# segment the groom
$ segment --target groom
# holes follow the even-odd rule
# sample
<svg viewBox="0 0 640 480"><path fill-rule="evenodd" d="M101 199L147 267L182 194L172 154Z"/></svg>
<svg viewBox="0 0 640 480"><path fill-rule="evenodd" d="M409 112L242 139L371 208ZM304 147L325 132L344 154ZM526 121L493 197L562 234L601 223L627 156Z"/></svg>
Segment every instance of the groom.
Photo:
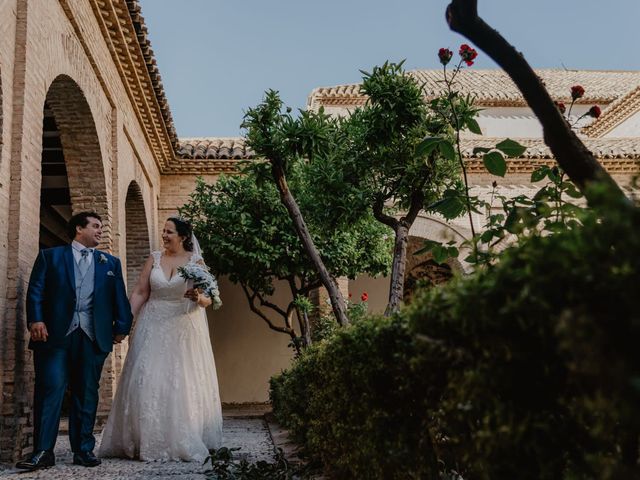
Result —
<svg viewBox="0 0 640 480"><path fill-rule="evenodd" d="M42 250L37 257L31 275L27 295L27 324L31 337L29 348L33 350L35 374L34 411L34 450L32 455L15 465L18 469L33 470L55 465L54 448L58 432L62 402L67 385L71 388L71 402L69 417L69 434L74 464L90 467L100 465L100 461L93 453L95 442L93 431L97 409L99 382L103 364L114 343L120 343L130 331L132 316L126 293L119 259L94 249L101 240L102 224L100 216L93 212L81 212L71 218L68 225L68 233L73 242L69 245Z"/></svg>

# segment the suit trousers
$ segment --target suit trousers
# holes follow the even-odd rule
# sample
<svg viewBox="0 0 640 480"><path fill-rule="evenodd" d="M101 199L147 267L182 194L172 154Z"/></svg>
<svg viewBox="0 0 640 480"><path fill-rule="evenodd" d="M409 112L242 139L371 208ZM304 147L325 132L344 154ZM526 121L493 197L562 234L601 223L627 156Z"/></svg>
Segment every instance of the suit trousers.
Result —
<svg viewBox="0 0 640 480"><path fill-rule="evenodd" d="M35 388L34 395L34 451L48 450L53 451L58 434L62 403L67 386L69 386L71 397L69 417L69 435L71 448L74 453L92 451L96 445L93 433L99 397L98 392L100 378L104 362L108 354L99 350L94 343L79 327L69 335L68 342L62 346L50 347L45 343L41 343L34 348Z"/></svg>

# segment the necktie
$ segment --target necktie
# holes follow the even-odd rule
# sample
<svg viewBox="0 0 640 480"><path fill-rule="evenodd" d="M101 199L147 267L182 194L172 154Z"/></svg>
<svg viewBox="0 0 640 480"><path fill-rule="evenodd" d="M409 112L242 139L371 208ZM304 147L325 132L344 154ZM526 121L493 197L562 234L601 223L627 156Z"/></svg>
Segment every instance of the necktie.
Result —
<svg viewBox="0 0 640 480"><path fill-rule="evenodd" d="M80 251L81 255L81 257L78 263L79 270L82 277L84 277L89 267L90 262L90 258L89 255L92 251L92 249L86 248L85 248Z"/></svg>

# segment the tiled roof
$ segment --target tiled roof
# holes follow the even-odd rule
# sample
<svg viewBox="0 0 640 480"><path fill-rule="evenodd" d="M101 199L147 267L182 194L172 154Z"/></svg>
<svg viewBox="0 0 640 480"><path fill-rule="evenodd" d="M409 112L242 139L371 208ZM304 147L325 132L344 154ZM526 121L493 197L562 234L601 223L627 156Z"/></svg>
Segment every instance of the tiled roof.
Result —
<svg viewBox="0 0 640 480"><path fill-rule="evenodd" d="M612 174L626 174L636 175L640 173L640 138L611 139L595 138L582 138L583 143L589 149L608 172ZM541 165L555 165L555 160L548 146L540 139L515 139L520 143L528 148L521 157L507 160L507 173L530 173ZM464 140L462 144L462 153L469 173L484 174L486 170L480 157L473 154L473 148L478 147L491 148L503 139L481 138Z"/></svg>
<svg viewBox="0 0 640 480"><path fill-rule="evenodd" d="M237 159L235 160L249 159L254 157L253 152L247 148L243 138L179 138L176 153L177 158L184 159Z"/></svg>
<svg viewBox="0 0 640 480"><path fill-rule="evenodd" d="M245 138L239 137L220 138L212 137L200 137L198 138L180 138L178 142L177 156L182 159L248 159L255 158L255 153L245 145ZM582 138L583 143L598 159L634 159L640 161L640 138ZM553 157L549 148L541 139L514 139L527 148L521 158L534 159L552 159ZM473 148L478 147L492 147L504 139L500 138L486 138L463 139L462 144L462 153L464 158L473 158Z"/></svg>
<svg viewBox="0 0 640 480"><path fill-rule="evenodd" d="M144 62L150 77L155 95L161 111L162 116L173 146L177 146L177 136L169 105L165 93L161 77L150 41L148 37L148 30L145 24L144 18L141 14L141 9L138 0L126 0L129 13L133 23L138 41L144 57Z"/></svg>
<svg viewBox="0 0 640 480"><path fill-rule="evenodd" d="M593 153L595 157L601 160L614 159L631 159L640 162L640 138L582 138L583 144ZM519 158L534 159L552 159L554 158L548 146L540 139L514 139L527 148L526 152ZM490 138L475 138L473 139L465 139L462 143L462 153L464 158L473 158L473 148L478 147L491 148L504 139Z"/></svg>
<svg viewBox="0 0 640 480"><path fill-rule="evenodd" d="M640 72L630 71L574 71L543 69L536 71L545 84L552 98L570 103L570 87L579 84L585 88L585 96L578 101L584 104L608 104L626 95L640 85ZM460 72L456 78L455 88L462 93L476 96L478 104L486 106L527 106L522 95L508 75L503 70L487 70L465 69ZM314 89L308 98L308 104L312 109L323 105L358 105L367 100L360 93L360 84L347 84L331 87L322 87ZM443 92L442 70L416 70L407 72L424 84L426 98L432 98Z"/></svg>

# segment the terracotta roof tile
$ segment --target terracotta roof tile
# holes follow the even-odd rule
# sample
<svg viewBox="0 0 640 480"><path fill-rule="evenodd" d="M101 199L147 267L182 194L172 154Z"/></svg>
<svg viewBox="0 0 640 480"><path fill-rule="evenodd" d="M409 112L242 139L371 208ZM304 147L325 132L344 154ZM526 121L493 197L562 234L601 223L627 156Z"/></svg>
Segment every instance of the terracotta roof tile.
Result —
<svg viewBox="0 0 640 480"><path fill-rule="evenodd" d="M255 158L254 152L246 147L244 139L240 137L232 138L202 138L180 138L178 144L177 157L181 159L198 160L208 159L215 160L225 159L238 160ZM618 159L631 160L640 164L640 138L625 138L621 139L605 138L582 138L583 141L599 160ZM520 159L554 159L550 150L541 139L514 139L528 148ZM493 147L504 138L475 138L462 140L462 156L469 159L478 158L473 152L474 147Z"/></svg>
<svg viewBox="0 0 640 480"><path fill-rule="evenodd" d="M573 71L542 69L536 71L545 84L552 97L557 100L570 101L570 86L581 84L586 90L585 96L578 102L585 104L600 103L608 104L627 94L640 85L640 72L632 71ZM490 70L464 69L456 78L456 89L465 94L476 95L478 104L488 106L526 106L525 102L516 86L503 70ZM309 97L308 104L312 109L322 105L336 105L361 104L366 99L360 93L360 84L348 84L331 87L322 87L314 89ZM426 98L433 98L443 91L442 70L416 70L407 72L425 85Z"/></svg>
<svg viewBox="0 0 640 480"><path fill-rule="evenodd" d="M253 152L245 146L244 138L237 138L179 138L176 152L176 157L182 159L233 159L237 160L254 158Z"/></svg>

